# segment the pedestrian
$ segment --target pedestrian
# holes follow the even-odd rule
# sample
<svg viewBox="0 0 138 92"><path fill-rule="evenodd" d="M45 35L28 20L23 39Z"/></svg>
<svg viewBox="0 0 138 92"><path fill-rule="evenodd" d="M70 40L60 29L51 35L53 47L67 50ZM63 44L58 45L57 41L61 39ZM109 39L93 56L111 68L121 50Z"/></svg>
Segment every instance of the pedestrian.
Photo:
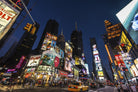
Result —
<svg viewBox="0 0 138 92"><path fill-rule="evenodd" d="M133 92L137 92L136 89L136 87L133 83L130 87L132 91Z"/></svg>
<svg viewBox="0 0 138 92"><path fill-rule="evenodd" d="M120 88L120 84L118 84L117 87L118 92L120 92L121 86Z"/></svg>
<svg viewBox="0 0 138 92"><path fill-rule="evenodd" d="M129 92L127 87L124 82L121 87L122 87L123 91L124 92Z"/></svg>

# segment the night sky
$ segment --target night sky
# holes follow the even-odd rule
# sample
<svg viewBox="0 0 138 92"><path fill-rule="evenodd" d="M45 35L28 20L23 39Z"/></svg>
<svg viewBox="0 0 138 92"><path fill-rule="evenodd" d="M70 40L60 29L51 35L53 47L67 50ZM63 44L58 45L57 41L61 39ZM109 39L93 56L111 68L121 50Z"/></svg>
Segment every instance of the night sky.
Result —
<svg viewBox="0 0 138 92"><path fill-rule="evenodd" d="M107 60L107 55L101 35L105 33L106 32L104 24L104 20L108 20L112 22L114 24L119 23L119 21L115 15L120 10L132 0L30 0L30 2L28 5L28 9L31 8L32 8L31 14L34 20L38 22L40 25L40 27L37 34L37 39L33 47L34 50L37 46L39 42L41 36L46 24L49 19L55 19L59 24L59 34L60 34L62 29L63 29L63 33L66 41L70 40L70 36L73 30L75 30L75 22L77 22L77 26L79 31L81 30L82 31L83 41L84 54L85 54L87 62L89 65L90 71L92 71L91 63L92 61L92 56L90 47L90 43L89 38L91 37L95 37L96 39L100 55L101 58L104 66L107 65L106 69L110 74L108 59ZM20 25L11 38L11 40L7 41L7 44L9 44L4 46L7 48L9 48L13 41L18 41L19 37L20 38L24 31L23 28L26 24L27 23L33 23L29 17L27 17L21 25ZM7 50L1 49L0 52L4 53ZM21 20L21 18L20 16L17 20L17 22ZM25 15L26 11L25 13L24 10L22 15Z"/></svg>

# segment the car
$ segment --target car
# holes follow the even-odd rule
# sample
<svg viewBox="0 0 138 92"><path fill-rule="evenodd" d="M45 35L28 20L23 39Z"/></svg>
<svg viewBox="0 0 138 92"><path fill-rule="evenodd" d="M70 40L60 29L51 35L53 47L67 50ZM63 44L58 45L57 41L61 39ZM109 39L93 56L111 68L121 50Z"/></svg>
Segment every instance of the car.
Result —
<svg viewBox="0 0 138 92"><path fill-rule="evenodd" d="M68 91L72 91L71 92L73 91L75 92L84 91L88 91L89 89L89 87L85 85L81 82L75 82L71 83L68 87Z"/></svg>
<svg viewBox="0 0 138 92"><path fill-rule="evenodd" d="M134 31L138 31L138 13L136 13L132 22L132 28Z"/></svg>
<svg viewBox="0 0 138 92"><path fill-rule="evenodd" d="M97 86L95 82L91 82L93 83L90 83L90 87L92 88L96 88Z"/></svg>

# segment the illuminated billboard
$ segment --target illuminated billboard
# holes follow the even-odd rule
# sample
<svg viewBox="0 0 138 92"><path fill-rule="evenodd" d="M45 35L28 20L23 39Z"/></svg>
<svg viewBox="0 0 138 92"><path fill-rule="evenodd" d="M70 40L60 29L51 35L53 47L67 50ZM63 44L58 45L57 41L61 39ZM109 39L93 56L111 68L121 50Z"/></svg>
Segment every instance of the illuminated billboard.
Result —
<svg viewBox="0 0 138 92"><path fill-rule="evenodd" d="M85 67L87 71L87 74L89 74L89 71L88 64L85 64Z"/></svg>
<svg viewBox="0 0 138 92"><path fill-rule="evenodd" d="M61 58L59 54L56 53L54 49L50 49L52 50L47 50L43 52L40 60L40 64L45 65L54 65L55 56L56 57Z"/></svg>
<svg viewBox="0 0 138 92"><path fill-rule="evenodd" d="M34 55L36 56L31 56L29 60L29 62L27 66L38 66L41 55Z"/></svg>
<svg viewBox="0 0 138 92"><path fill-rule="evenodd" d="M115 55L115 58L117 63L119 67L119 68L126 67L125 64L121 55Z"/></svg>
<svg viewBox="0 0 138 92"><path fill-rule="evenodd" d="M5 2L0 1L0 41L2 39L9 30L15 21L19 14L19 11L12 7L8 4Z"/></svg>
<svg viewBox="0 0 138 92"><path fill-rule="evenodd" d="M69 58L66 57L65 61L64 70L70 71L71 72L72 71L71 67L72 65L71 64L71 60L70 62Z"/></svg>
<svg viewBox="0 0 138 92"><path fill-rule="evenodd" d="M98 76L100 77L104 76L103 71L98 71Z"/></svg>
<svg viewBox="0 0 138 92"><path fill-rule="evenodd" d="M99 78L100 80L100 77L104 76L102 67L101 62L100 55L99 57L99 52L98 52L96 44L95 43L92 47L93 50L94 62L96 66L97 67L95 67Z"/></svg>
<svg viewBox="0 0 138 92"><path fill-rule="evenodd" d="M48 33L46 33L45 38L42 45L41 50L48 50L52 47L55 47L56 45L56 43L57 37Z"/></svg>
<svg viewBox="0 0 138 92"><path fill-rule="evenodd" d="M70 45L66 42L65 45L65 52L68 58L71 58L72 56L72 51L73 51Z"/></svg>
<svg viewBox="0 0 138 92"><path fill-rule="evenodd" d="M131 49L132 45L127 37L123 31L122 32L121 39L120 43L123 44L127 44L125 46L127 50L128 53Z"/></svg>
<svg viewBox="0 0 138 92"><path fill-rule="evenodd" d="M128 32L129 34L136 44L138 44L138 0L132 0L131 2L116 14L116 15L124 27Z"/></svg>

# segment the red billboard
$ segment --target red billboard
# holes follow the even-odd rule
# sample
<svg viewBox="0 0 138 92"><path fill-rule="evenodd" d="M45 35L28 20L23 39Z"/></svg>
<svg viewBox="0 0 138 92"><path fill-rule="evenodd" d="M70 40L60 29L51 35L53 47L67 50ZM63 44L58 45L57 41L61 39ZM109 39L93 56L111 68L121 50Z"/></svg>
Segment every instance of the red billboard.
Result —
<svg viewBox="0 0 138 92"><path fill-rule="evenodd" d="M115 55L115 58L119 68L126 67L126 66L121 55Z"/></svg>

